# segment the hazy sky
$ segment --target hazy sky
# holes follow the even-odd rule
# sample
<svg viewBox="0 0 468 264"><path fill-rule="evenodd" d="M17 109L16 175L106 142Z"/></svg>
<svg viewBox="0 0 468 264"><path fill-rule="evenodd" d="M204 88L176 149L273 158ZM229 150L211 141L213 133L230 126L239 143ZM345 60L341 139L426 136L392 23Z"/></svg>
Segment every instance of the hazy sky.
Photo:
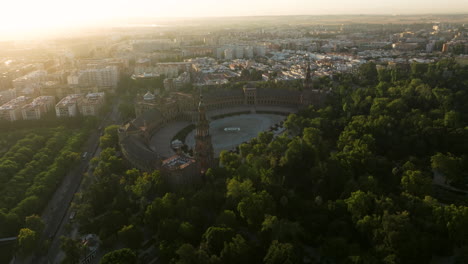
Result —
<svg viewBox="0 0 468 264"><path fill-rule="evenodd" d="M63 0L2 0L0 7L0 33L5 32L31 30L48 27L64 27L74 25L89 24L98 20L108 20L113 18L134 17L190 17L223 16L270 15L312 15L335 14L397 14L420 13L468 13L468 0L335 0L329 1L323 0L199 0Z"/></svg>

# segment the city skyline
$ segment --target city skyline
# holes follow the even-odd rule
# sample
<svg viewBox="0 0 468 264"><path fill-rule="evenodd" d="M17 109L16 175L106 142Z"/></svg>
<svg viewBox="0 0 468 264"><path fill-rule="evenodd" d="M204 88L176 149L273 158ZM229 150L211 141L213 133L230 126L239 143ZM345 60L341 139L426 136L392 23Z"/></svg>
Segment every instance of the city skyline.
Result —
<svg viewBox="0 0 468 264"><path fill-rule="evenodd" d="M313 0L296 0L287 2L276 0L258 0L254 1L240 0L233 3L226 9L226 1L204 0L195 2L187 0L171 1L157 1L139 0L133 1L121 0L115 1L105 0L97 1L85 0L77 2L65 2L57 0L33 1L26 0L4 3L2 7L3 11L0 17L0 34L22 33L26 34L34 31L52 28L61 28L109 24L127 18L174 18L188 17L195 18L204 17L267 16L290 15L353 15L366 14L389 15L466 13L468 12L468 2L461 0L435 1L436 0L425 1L421 0L411 1L398 0L394 1L380 1L362 0L357 4L351 1L341 0L330 2L325 2Z"/></svg>

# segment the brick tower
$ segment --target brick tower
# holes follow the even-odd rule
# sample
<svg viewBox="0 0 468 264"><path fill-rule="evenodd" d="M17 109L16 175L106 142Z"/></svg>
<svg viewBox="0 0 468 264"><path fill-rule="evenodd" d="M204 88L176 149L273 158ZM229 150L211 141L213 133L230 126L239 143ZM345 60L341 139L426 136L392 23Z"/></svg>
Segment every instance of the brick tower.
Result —
<svg viewBox="0 0 468 264"><path fill-rule="evenodd" d="M204 96L200 95L200 100L198 108L199 116L198 122L196 127L196 131L195 140L196 141L195 148L195 158L198 164L201 173L205 174L208 168L212 167L214 164L214 157L213 148L209 131L209 122L206 117L206 111L205 106L203 102L203 97Z"/></svg>
<svg viewBox="0 0 468 264"><path fill-rule="evenodd" d="M313 89L312 79L311 72L310 62L308 62L306 72L305 78L303 84L303 90L308 91L309 89L309 91Z"/></svg>

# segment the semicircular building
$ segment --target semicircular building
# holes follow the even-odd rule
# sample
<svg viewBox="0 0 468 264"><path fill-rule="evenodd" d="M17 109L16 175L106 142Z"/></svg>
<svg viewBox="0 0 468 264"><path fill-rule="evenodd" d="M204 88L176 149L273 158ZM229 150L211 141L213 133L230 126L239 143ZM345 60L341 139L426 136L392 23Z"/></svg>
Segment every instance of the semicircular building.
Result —
<svg viewBox="0 0 468 264"><path fill-rule="evenodd" d="M256 88L254 84L247 84L241 89L233 90L218 90L206 93L199 99L197 95L177 92L172 92L165 96L160 96L149 93L139 97L136 103L136 110L137 118L121 126L119 130L119 142L124 157L136 168L146 171L160 170L170 184L192 184L200 181L207 169L216 165L209 129L211 117L240 113L271 112L291 113L312 104L318 107L323 105L328 92L319 90L313 88L310 77L310 67L308 67L306 78L304 82L304 89L300 91L294 91L283 89L274 89ZM158 153L157 148L163 146L150 146L151 137L170 123L178 121L184 121L196 125L194 154L192 158L178 150L172 155L165 155Z"/></svg>

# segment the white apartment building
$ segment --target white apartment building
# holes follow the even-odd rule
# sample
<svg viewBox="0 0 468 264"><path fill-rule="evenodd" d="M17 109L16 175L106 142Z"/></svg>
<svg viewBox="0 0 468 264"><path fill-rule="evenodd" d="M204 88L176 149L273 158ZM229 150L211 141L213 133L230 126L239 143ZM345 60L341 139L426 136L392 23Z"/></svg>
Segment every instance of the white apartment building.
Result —
<svg viewBox="0 0 468 264"><path fill-rule="evenodd" d="M17 97L15 89L8 89L10 90L0 91L0 105L1 105Z"/></svg>
<svg viewBox="0 0 468 264"><path fill-rule="evenodd" d="M224 48L222 47L217 48L215 50L215 54L217 59L222 59L224 56Z"/></svg>
<svg viewBox="0 0 468 264"><path fill-rule="evenodd" d="M23 106L21 111L22 113L22 118L25 120L34 120L41 119L42 116L46 113L53 109L55 104L55 97L53 96L42 96L35 98L32 102Z"/></svg>
<svg viewBox="0 0 468 264"><path fill-rule="evenodd" d="M254 49L254 54L257 56L265 56L266 54L266 47L264 46L255 46Z"/></svg>
<svg viewBox="0 0 468 264"><path fill-rule="evenodd" d="M47 77L47 72L43 70L38 70L27 74L21 77L17 78L12 81L13 87L17 90L15 91L19 92L27 88L33 88L31 89L39 88L39 87L41 83L46 81Z"/></svg>
<svg viewBox="0 0 468 264"><path fill-rule="evenodd" d="M247 47L244 47L244 56L245 58L249 58L249 59L254 57L254 51L253 47L249 46L245 46Z"/></svg>
<svg viewBox="0 0 468 264"><path fill-rule="evenodd" d="M80 94L73 94L67 96L60 101L55 107L56 115L58 117L71 117L76 116L79 112L79 106L82 100L83 100L83 96Z"/></svg>
<svg viewBox="0 0 468 264"><path fill-rule="evenodd" d="M94 86L102 88L114 88L117 86L119 79L119 71L117 66L106 66L108 67L90 69L82 70L75 72L66 78L69 85L84 87L89 86Z"/></svg>
<svg viewBox="0 0 468 264"><path fill-rule="evenodd" d="M244 46L235 46L235 56L237 59L241 59L244 58Z"/></svg>
<svg viewBox="0 0 468 264"><path fill-rule="evenodd" d="M170 63L156 63L154 66L147 63L140 63L135 67L134 72L135 76L149 74L156 76L164 75L167 78L175 78L179 76L179 72L191 71L192 64L188 62L172 62Z"/></svg>
<svg viewBox="0 0 468 264"><path fill-rule="evenodd" d="M213 48L211 47L184 47L184 48L181 52L182 57L192 57L196 56L198 57L209 56L213 54Z"/></svg>
<svg viewBox="0 0 468 264"><path fill-rule="evenodd" d="M101 92L102 93L91 93L87 94L85 98L82 100L80 105L79 106L80 111L83 116L96 116L99 112L99 111L103 104L104 103L105 93Z"/></svg>
<svg viewBox="0 0 468 264"><path fill-rule="evenodd" d="M253 58L255 54L259 55L260 56L264 56L265 54L265 47L261 46L255 48L251 46L240 44L242 45L225 45L221 47L216 48L214 51L215 54L218 59L223 59L223 58L227 60L238 59L249 58ZM259 47L263 47L263 48L264 49L260 48Z"/></svg>
<svg viewBox="0 0 468 264"><path fill-rule="evenodd" d="M224 59L228 60L232 60L233 58L234 53L233 50L234 49L228 48L224 50Z"/></svg>
<svg viewBox="0 0 468 264"><path fill-rule="evenodd" d="M20 96L0 106L0 119L4 120L13 121L19 120L22 119L22 107L27 104L30 100L30 98L24 96Z"/></svg>

